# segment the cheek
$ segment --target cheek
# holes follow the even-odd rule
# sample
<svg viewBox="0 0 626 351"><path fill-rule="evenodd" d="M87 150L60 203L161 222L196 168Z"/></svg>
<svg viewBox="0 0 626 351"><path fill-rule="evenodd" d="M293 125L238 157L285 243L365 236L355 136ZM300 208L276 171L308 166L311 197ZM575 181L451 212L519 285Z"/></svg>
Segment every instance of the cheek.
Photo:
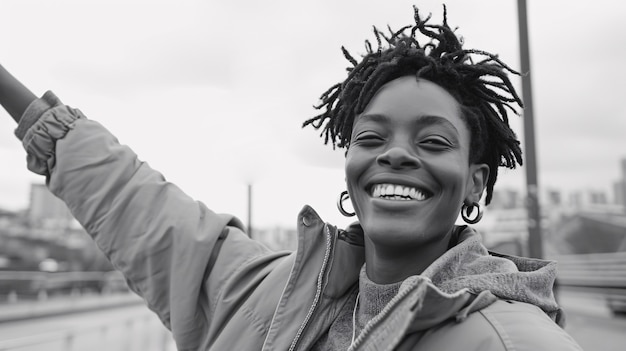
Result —
<svg viewBox="0 0 626 351"><path fill-rule="evenodd" d="M358 152L355 152L351 150L347 152L345 162L344 168L346 180L348 186L355 186L359 176L363 171L364 166L365 162L363 162L362 157L360 157Z"/></svg>
<svg viewBox="0 0 626 351"><path fill-rule="evenodd" d="M350 153L349 151L346 155L344 166L345 180L348 186L352 183L352 177L354 166Z"/></svg>
<svg viewBox="0 0 626 351"><path fill-rule="evenodd" d="M466 184L469 171L468 160L460 155L451 155L434 159L429 162L430 168L438 180L442 189L448 189L447 195L453 198L464 197L463 193Z"/></svg>
<svg viewBox="0 0 626 351"><path fill-rule="evenodd" d="M347 189L349 191L351 204L358 214L360 213L359 199L363 197L364 194L360 187L359 180L367 168L368 162L364 159L362 154L358 152L354 152L352 149L346 154L345 167L345 177Z"/></svg>

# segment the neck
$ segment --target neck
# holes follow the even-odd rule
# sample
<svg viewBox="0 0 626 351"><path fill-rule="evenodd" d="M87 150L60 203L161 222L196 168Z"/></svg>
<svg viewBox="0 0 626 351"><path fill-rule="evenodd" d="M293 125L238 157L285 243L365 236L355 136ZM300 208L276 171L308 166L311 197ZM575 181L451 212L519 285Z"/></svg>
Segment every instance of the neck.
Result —
<svg viewBox="0 0 626 351"><path fill-rule="evenodd" d="M366 273L370 280L378 284L389 284L405 280L407 277L420 274L438 258L448 250L452 235L452 231L441 240L420 244L419 248L412 248L408 249L404 247L392 246L384 246L378 245L373 242L365 234L365 247Z"/></svg>

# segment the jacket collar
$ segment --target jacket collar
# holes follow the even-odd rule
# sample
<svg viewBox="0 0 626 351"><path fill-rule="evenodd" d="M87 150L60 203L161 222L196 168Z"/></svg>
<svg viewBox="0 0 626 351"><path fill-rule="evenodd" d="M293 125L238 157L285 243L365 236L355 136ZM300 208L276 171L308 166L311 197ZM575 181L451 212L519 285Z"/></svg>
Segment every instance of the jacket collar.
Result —
<svg viewBox="0 0 626 351"><path fill-rule="evenodd" d="M457 226L458 240L456 244L429 266L421 275L411 276L404 281L397 296L391 301L386 309L369 323L374 324L380 323L385 328L372 328L372 333L363 336L363 339L376 338L377 333L405 333L426 330L447 319L454 318L461 321L469 314L489 306L498 298L525 302L538 306L551 317L558 320L560 310L553 296L552 288L556 273L556 263L548 261L501 255L488 252L482 244L480 235L468 226ZM343 230L337 230L331 244L331 258L329 264L323 293L326 297L335 298L342 297L357 284L360 270L365 261L363 231L358 223L354 223ZM324 223L316 212L306 205L299 215L299 251L317 247L321 250L319 242L323 241Z"/></svg>
<svg viewBox="0 0 626 351"><path fill-rule="evenodd" d="M538 306L554 319L559 312L559 308L555 300L552 289L556 275L556 262L497 254L488 251L483 245L481 237L476 231L469 227L463 226L460 231L457 245L451 248L425 270L422 275L429 278L436 287L444 292L451 293L466 288L470 292L477 295L484 291L489 291L499 298L528 303Z"/></svg>
<svg viewBox="0 0 626 351"><path fill-rule="evenodd" d="M495 302L498 298L529 303L537 306L558 322L560 311L552 293L552 286L555 276L555 262L492 254L487 251L482 244L480 235L468 226L458 227L458 242L425 270L422 274L409 277L403 282L398 293L381 312L364 327L370 332L361 334L356 345L370 345L380 340L400 340L404 335L426 331L444 321L452 319L461 322L470 314L485 308Z"/></svg>
<svg viewBox="0 0 626 351"><path fill-rule="evenodd" d="M323 290L320 281L323 273L327 270L328 264L332 250L332 234L335 230L328 227L311 207L305 206L298 215L298 246L296 252L291 255L293 263L288 279L273 317L262 350L285 350L290 349L290 344L301 338L303 322L308 321L313 310L313 304L318 302Z"/></svg>

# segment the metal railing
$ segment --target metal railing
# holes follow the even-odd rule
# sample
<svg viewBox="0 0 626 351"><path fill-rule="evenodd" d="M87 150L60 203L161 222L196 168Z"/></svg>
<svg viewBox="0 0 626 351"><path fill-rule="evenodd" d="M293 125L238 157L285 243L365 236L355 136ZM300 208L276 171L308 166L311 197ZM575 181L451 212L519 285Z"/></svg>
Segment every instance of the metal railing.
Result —
<svg viewBox="0 0 626 351"><path fill-rule="evenodd" d="M26 321L47 316L59 316L77 312L84 313L94 310L135 306L142 303L140 298L129 293L125 280L120 272L62 272L0 271L0 322ZM18 337L6 340L0 340L0 351L43 350L74 351L88 349L93 351L114 349L123 351L146 350L168 351L172 349L172 341L171 334L147 308L144 313L118 318L114 321L98 322L89 317L81 327L42 333L34 333L26 337Z"/></svg>
<svg viewBox="0 0 626 351"><path fill-rule="evenodd" d="M607 253L564 255L550 257L550 259L556 260L558 264L558 268L557 283L559 288L563 287L597 295L605 299L608 307L614 312L619 313L626 313L626 252L618 252L614 253Z"/></svg>
<svg viewBox="0 0 626 351"><path fill-rule="evenodd" d="M81 328L76 328L31 335L24 337L6 340L0 340L0 351L17 351L25 349L32 350L54 350L73 351L84 350L85 344L89 344L89 350L109 350L113 349L123 351L146 350L169 351L174 349L171 334L163 327L154 326L155 316L145 315L124 319L120 321L97 324ZM113 347L109 335L117 328L117 332L122 334ZM143 337L137 337L136 326L144 326ZM91 338L88 343L81 339Z"/></svg>
<svg viewBox="0 0 626 351"><path fill-rule="evenodd" d="M85 291L89 291L103 293L127 291L127 286L123 277L118 271L100 272L85 272L81 271L65 272L18 271L0 271L0 302L6 300L9 302L14 302L21 299L31 299L36 298L40 300L47 298L49 294L78 294Z"/></svg>

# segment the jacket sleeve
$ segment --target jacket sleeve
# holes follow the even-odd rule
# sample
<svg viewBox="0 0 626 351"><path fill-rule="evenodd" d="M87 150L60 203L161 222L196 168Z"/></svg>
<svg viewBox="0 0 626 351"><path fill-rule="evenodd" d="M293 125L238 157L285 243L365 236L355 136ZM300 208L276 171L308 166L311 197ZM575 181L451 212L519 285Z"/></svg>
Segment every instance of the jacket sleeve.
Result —
<svg viewBox="0 0 626 351"><path fill-rule="evenodd" d="M255 258L274 256L263 245L247 238L243 232L241 222L232 216L218 215L199 202L193 200L138 158L131 149L119 143L114 136L98 123L87 119L80 111L64 105L49 91L29 106L16 132L27 151L27 162L30 170L46 176L46 182L51 192L64 201L72 213L111 261L126 277L131 289L143 297L148 305L173 332L175 338L190 338L206 329L211 321L207 312L220 294L220 285L243 265L253 262L268 264L271 259L260 260ZM237 242L237 251L226 258L215 259L216 242L226 234L230 242ZM209 267L210 262L220 262L219 267Z"/></svg>

